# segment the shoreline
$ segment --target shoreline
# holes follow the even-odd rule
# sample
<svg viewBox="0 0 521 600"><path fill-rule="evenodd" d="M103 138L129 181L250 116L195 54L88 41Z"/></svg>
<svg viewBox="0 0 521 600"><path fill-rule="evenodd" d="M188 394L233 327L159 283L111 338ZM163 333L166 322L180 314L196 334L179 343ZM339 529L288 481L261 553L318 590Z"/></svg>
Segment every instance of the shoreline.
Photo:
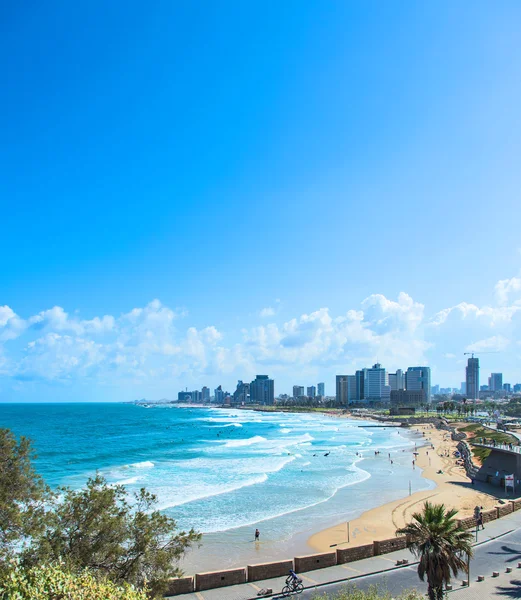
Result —
<svg viewBox="0 0 521 600"><path fill-rule="evenodd" d="M485 511L497 504L498 498L476 486L472 486L464 468L457 465L452 453L456 448L457 442L451 440L450 433L444 430L438 430L432 424L413 425L410 429L424 434L425 443L416 449L417 455L414 466L422 469L421 477L435 483L434 489L416 492L405 497L366 511L349 523L349 542L347 542L348 526L346 520L312 535L308 540L308 545L316 552L330 551L332 546L346 548L371 543L375 540L393 538L396 530L410 521L413 513L421 510L423 503L427 500L457 509L459 518L471 516L476 505L482 506ZM388 456L383 456L381 460L388 460ZM411 451L411 463L414 456Z"/></svg>

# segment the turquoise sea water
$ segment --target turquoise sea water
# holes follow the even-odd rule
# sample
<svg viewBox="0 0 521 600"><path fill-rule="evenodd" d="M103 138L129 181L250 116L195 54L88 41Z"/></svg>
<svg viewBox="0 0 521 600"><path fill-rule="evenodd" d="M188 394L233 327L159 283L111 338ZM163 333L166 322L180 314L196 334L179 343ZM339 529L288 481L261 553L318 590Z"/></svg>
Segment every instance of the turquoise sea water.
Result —
<svg viewBox="0 0 521 600"><path fill-rule="evenodd" d="M64 485L79 488L98 470L112 483L124 483L130 491L145 486L159 497L159 508L176 518L181 528L194 527L205 534L203 547L187 559L187 569L203 566L210 568L243 563L245 558L267 559L287 555L291 550L306 549L307 535L326 527L353 518L369 508L408 494L409 481L414 491L431 487L431 483L421 478L419 469L412 470L411 461L415 443L421 440L397 428L360 428L361 422L313 414L267 413L236 410L160 406L147 408L121 404L6 404L0 405L0 426L31 438L38 454L36 467L51 486ZM251 548L251 532L257 526L261 531L263 545Z"/></svg>

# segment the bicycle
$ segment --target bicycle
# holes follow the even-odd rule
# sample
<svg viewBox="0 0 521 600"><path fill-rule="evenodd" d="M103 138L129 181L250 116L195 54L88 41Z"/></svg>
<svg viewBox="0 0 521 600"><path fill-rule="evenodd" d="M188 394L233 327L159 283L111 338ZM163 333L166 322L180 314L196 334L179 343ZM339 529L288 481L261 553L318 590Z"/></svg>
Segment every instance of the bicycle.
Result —
<svg viewBox="0 0 521 600"><path fill-rule="evenodd" d="M286 578L285 585L282 590L282 596L285 597L289 596L293 594L299 594L303 591L304 587L302 581L302 579L298 578L296 574L291 570L289 576Z"/></svg>

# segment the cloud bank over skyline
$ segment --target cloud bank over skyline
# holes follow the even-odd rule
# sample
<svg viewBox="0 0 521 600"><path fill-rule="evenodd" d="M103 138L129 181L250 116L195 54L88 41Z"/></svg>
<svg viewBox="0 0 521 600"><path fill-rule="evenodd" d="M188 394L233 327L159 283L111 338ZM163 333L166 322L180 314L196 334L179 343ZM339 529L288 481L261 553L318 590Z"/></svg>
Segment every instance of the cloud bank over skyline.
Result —
<svg viewBox="0 0 521 600"><path fill-rule="evenodd" d="M481 361L483 382L491 370L502 370L506 380L514 384L521 350L519 339L521 316L521 279L514 277L497 282L494 292L495 302L484 306L463 302L430 315L423 304L402 291L395 300L379 293L372 294L341 314L333 314L326 306L286 320L277 319L276 310L261 309L251 327L222 330L213 325L197 328L189 324L190 316L186 309L167 307L157 299L120 315L104 315L85 320L57 305L25 318L9 306L0 307L0 386L5 398L50 388L62 390L59 398L82 399L89 388L88 398L125 400L139 396L174 398L179 389L223 385L232 392L236 379L250 380L258 373L267 373L276 379L276 393L288 392L294 383L309 384L324 380L329 394L333 394L334 375L349 373L378 361L391 371L416 365L431 365L433 383L455 387L464 379L464 352L498 352Z"/></svg>

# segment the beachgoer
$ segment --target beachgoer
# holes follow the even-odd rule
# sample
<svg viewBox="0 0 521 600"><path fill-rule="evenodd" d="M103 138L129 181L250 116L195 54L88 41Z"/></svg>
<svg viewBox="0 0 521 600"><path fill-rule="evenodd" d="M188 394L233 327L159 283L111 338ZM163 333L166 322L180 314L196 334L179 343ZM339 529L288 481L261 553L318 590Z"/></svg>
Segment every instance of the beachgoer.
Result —
<svg viewBox="0 0 521 600"><path fill-rule="evenodd" d="M480 512L478 516L477 522L477 526L478 530L480 525L483 531L484 529L483 518L483 514L480 510Z"/></svg>
<svg viewBox="0 0 521 600"><path fill-rule="evenodd" d="M255 532L255 541L259 541L260 533L259 529L256 529Z"/></svg>

